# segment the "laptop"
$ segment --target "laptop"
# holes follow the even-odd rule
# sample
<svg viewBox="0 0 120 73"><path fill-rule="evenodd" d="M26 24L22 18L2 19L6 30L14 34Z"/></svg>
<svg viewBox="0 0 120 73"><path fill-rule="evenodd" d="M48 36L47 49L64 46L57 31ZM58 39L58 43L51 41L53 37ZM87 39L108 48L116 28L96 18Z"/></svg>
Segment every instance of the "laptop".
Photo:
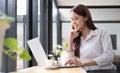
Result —
<svg viewBox="0 0 120 73"><path fill-rule="evenodd" d="M38 36L37 38L33 38L33 39L27 41L28 45L30 48L32 52L34 57L35 57L36 63L37 61L38 66L46 66L46 61L48 61L47 55L46 55L44 50L40 42ZM59 68L67 68L78 67L80 66L74 66L76 65L70 66L64 66L58 65L60 66L55 66L56 69L56 67ZM55 67L50 67L53 68Z"/></svg>
<svg viewBox="0 0 120 73"><path fill-rule="evenodd" d="M31 51L32 51L34 57L39 67L40 66L45 66L46 62L48 59L42 46L40 42L38 37L27 41L28 45L29 46Z"/></svg>

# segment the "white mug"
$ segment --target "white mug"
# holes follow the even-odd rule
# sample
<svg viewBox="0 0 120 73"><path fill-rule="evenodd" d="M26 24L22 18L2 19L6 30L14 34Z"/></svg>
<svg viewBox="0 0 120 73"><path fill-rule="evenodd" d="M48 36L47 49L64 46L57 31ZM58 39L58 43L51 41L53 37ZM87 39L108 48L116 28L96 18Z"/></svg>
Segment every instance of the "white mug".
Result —
<svg viewBox="0 0 120 73"><path fill-rule="evenodd" d="M46 60L46 66L53 66L54 65L54 61L52 60Z"/></svg>

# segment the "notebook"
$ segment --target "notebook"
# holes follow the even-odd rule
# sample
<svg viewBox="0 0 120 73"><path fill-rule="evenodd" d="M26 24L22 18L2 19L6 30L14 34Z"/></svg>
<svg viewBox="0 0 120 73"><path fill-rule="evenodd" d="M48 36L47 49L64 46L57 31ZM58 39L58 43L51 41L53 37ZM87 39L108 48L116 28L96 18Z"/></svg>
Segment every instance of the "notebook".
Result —
<svg viewBox="0 0 120 73"><path fill-rule="evenodd" d="M30 48L32 52L34 57L35 57L36 63L37 61L38 66L46 66L46 61L48 60L47 55L46 55L44 50L40 42L38 37L27 41L28 45ZM78 67L80 66L74 66L76 65L70 66L65 66L57 65L59 66L51 67L52 68L67 68Z"/></svg>

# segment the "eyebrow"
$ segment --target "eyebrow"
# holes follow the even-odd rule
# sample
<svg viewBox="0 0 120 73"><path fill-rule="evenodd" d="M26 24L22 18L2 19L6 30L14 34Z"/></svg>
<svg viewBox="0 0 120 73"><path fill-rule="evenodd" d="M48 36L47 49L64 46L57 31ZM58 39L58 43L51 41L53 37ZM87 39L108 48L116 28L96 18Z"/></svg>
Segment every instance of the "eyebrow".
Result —
<svg viewBox="0 0 120 73"><path fill-rule="evenodd" d="M72 20L74 18L75 19L80 17L78 16L74 16L76 17L71 17Z"/></svg>

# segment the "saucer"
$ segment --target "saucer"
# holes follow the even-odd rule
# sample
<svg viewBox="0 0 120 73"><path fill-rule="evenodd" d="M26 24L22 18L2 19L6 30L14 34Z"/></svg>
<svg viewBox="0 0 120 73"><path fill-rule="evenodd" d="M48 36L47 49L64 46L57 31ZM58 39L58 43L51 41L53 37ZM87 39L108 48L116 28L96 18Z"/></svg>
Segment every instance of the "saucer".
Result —
<svg viewBox="0 0 120 73"><path fill-rule="evenodd" d="M57 69L59 67L55 66L45 66L45 69Z"/></svg>

